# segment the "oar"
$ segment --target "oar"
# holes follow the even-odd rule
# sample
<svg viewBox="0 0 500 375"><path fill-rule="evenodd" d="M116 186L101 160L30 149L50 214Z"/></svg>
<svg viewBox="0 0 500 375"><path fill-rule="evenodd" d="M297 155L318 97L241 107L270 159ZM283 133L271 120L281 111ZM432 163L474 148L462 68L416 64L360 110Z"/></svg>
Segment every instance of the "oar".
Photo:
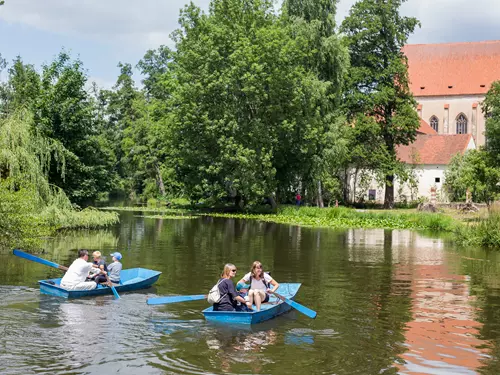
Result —
<svg viewBox="0 0 500 375"><path fill-rule="evenodd" d="M114 295L115 299L119 299L120 297L112 283L109 278L107 274L106 275L106 279L107 277L108 284L112 291Z"/></svg>
<svg viewBox="0 0 500 375"><path fill-rule="evenodd" d="M168 304L182 302L191 301L202 300L207 298L207 295L186 295L184 296L170 296L154 298L150 298L147 300L147 304L150 305Z"/></svg>
<svg viewBox="0 0 500 375"><path fill-rule="evenodd" d="M317 314L316 311L310 309L300 304L299 303L289 299L275 292L270 291L270 292L289 305L305 315L313 319L315 318Z"/></svg>
<svg viewBox="0 0 500 375"><path fill-rule="evenodd" d="M19 257L35 262L43 264L50 267L56 268L65 271L69 270L67 269L69 268L36 256L22 251L17 249L13 249L13 254Z"/></svg>

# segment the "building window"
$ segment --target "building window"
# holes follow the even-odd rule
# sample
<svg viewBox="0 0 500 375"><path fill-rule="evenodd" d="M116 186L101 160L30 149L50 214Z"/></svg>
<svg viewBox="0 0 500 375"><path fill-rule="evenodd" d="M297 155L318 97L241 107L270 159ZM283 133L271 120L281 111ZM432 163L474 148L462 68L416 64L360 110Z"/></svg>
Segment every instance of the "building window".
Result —
<svg viewBox="0 0 500 375"><path fill-rule="evenodd" d="M456 134L467 134L467 126L468 122L467 119L463 113L462 113L457 117L456 122Z"/></svg>
<svg viewBox="0 0 500 375"><path fill-rule="evenodd" d="M435 177L435 183L440 183L440 177Z"/></svg>
<svg viewBox="0 0 500 375"><path fill-rule="evenodd" d="M372 201L376 200L376 190L374 189L369 189L368 195L368 199Z"/></svg>
<svg viewBox="0 0 500 375"><path fill-rule="evenodd" d="M438 131L438 127L439 121L437 117L436 116L432 116L430 119L430 125L437 133Z"/></svg>

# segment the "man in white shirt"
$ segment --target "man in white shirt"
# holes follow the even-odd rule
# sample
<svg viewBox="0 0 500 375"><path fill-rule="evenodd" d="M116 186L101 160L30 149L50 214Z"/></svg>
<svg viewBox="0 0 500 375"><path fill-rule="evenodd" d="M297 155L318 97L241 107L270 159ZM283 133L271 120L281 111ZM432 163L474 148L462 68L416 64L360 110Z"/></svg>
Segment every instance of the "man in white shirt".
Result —
<svg viewBox="0 0 500 375"><path fill-rule="evenodd" d="M60 284L64 289L71 290L90 290L94 289L98 286L95 281L85 281L89 273L93 266L93 264L88 262L88 250L82 249L78 251L79 258L74 261L68 269L66 273L62 279Z"/></svg>

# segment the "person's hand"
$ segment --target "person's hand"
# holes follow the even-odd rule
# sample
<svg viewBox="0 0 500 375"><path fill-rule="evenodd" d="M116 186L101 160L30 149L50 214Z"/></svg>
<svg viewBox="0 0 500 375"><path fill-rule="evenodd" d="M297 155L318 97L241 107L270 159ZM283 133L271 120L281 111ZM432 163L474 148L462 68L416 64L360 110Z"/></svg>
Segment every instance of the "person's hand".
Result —
<svg viewBox="0 0 500 375"><path fill-rule="evenodd" d="M272 292L272 290L268 288L266 291L267 294L271 294Z"/></svg>

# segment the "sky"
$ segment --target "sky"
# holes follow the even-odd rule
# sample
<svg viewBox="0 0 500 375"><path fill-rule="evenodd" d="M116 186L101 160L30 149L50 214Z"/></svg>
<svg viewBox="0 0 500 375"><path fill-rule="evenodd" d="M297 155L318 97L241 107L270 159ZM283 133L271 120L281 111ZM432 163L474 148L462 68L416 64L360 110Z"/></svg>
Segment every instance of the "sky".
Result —
<svg viewBox="0 0 500 375"><path fill-rule="evenodd" d="M179 10L186 4L186 0L5 0L5 5L0 7L0 53L8 62L20 55L24 62L33 64L37 67L49 62L63 49L70 52L73 57L79 57L83 62L90 80L105 88L111 88L119 73L118 62L131 63L134 67L148 49L153 49L163 45L173 46L169 34L178 27ZM433 43L475 41L500 39L500 0L408 0L401 9L403 15L418 17L422 25L409 39L409 43ZM336 19L339 23L348 13L355 0L340 0ZM196 5L207 11L210 0L192 0ZM0 80L5 80L6 73L0 71Z"/></svg>

